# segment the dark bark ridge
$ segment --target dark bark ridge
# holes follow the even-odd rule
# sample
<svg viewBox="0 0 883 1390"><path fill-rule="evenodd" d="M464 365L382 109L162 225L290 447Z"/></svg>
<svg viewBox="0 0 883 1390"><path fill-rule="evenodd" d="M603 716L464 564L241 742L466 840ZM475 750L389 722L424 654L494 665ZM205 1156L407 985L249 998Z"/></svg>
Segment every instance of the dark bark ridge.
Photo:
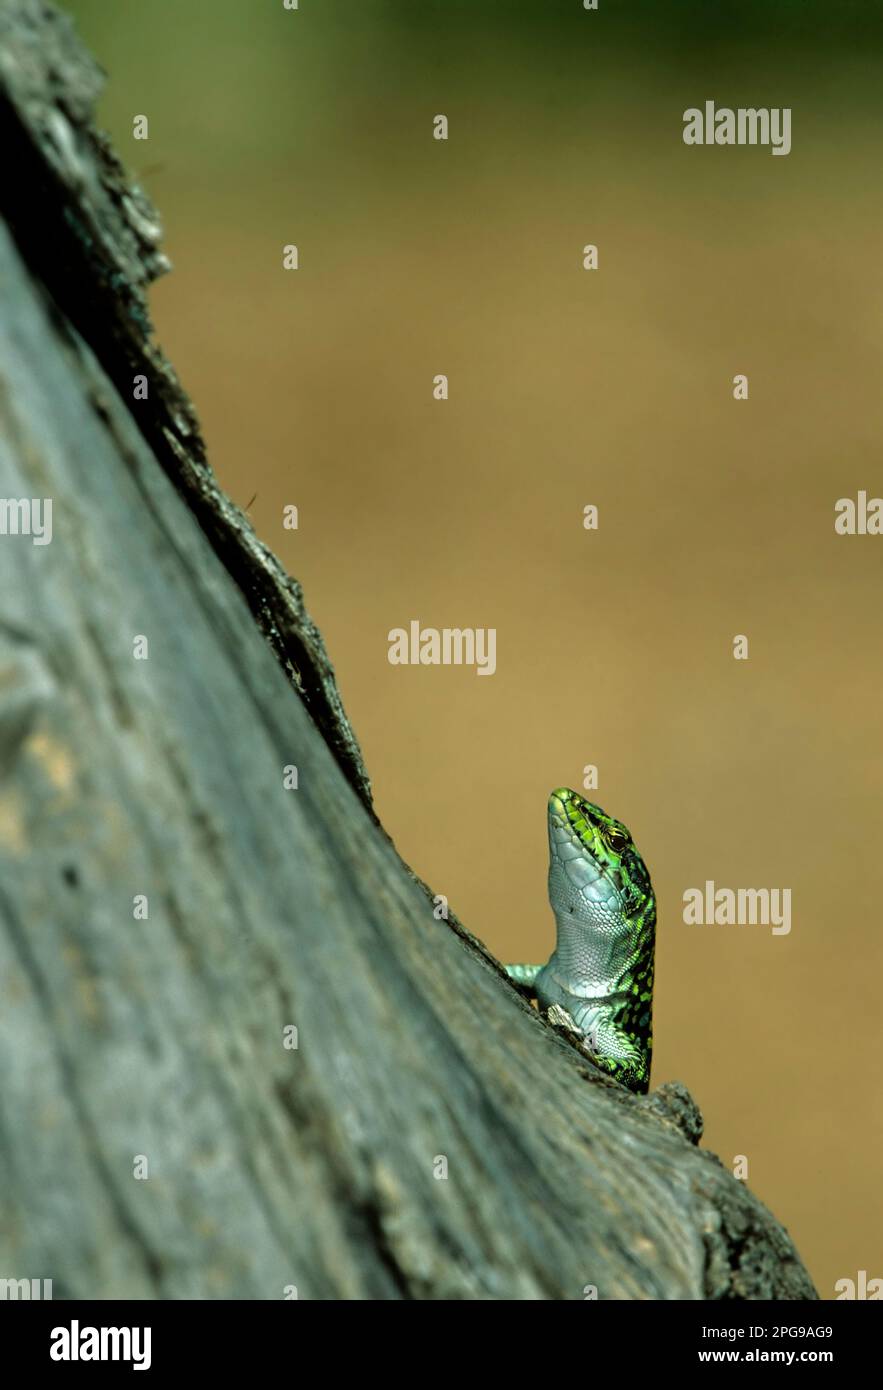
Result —
<svg viewBox="0 0 883 1390"><path fill-rule="evenodd" d="M281 1298L291 1286L309 1298L637 1299L815 1298L815 1290L785 1230L699 1143L701 1119L686 1089L673 1082L640 1099L622 1090L515 994L492 956L457 922L435 921L428 898L371 814L367 779L320 636L306 616L301 594L211 478L190 404L150 338L145 289L163 266L155 215L90 124L99 75L63 20L42 0L0 0L0 133L16 176L3 180L0 238L0 490L5 498L53 498L54 537L45 547L22 535L0 535L0 1268L8 1278L53 1278L55 1298ZM131 377L144 371L151 385L149 413L131 402ZM298 767L298 790L283 788L285 766ZM149 659L132 659L137 636L149 639Z"/></svg>

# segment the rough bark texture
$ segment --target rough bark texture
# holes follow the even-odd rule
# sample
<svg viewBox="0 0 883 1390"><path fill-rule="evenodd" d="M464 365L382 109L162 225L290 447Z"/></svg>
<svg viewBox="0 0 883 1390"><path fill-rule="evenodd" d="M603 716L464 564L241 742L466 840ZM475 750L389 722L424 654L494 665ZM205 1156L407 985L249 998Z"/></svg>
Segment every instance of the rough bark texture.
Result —
<svg viewBox="0 0 883 1390"><path fill-rule="evenodd" d="M144 290L164 267L155 213L90 124L100 78L65 21L41 0L0 3L0 139L5 152L0 233L0 492L4 498L53 498L53 542L0 534L0 1275L52 1279L56 1296L281 1298L287 1285L306 1298L580 1298L591 1284L602 1298L808 1298L816 1293L786 1233L752 1194L697 1145L702 1121L684 1089L672 1084L641 1100L623 1092L516 996L487 952L458 924L435 920L430 901L372 816L367 776L319 634L305 612L301 593L211 478L190 404L151 338ZM148 376L149 401L132 401L132 377ZM299 790L283 789L284 765L298 766ZM132 659L137 635L149 638L149 660ZM149 919L134 919L135 896L147 895ZM298 1028L297 1049L282 1045L288 1025Z"/></svg>

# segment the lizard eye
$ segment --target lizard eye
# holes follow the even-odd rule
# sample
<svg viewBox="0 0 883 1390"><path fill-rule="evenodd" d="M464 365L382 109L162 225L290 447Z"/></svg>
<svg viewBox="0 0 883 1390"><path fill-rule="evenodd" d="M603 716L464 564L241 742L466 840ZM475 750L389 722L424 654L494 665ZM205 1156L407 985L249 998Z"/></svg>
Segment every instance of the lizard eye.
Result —
<svg viewBox="0 0 883 1390"><path fill-rule="evenodd" d="M606 838L609 845L614 851L621 851L629 842L629 837L620 830L609 828L606 833Z"/></svg>

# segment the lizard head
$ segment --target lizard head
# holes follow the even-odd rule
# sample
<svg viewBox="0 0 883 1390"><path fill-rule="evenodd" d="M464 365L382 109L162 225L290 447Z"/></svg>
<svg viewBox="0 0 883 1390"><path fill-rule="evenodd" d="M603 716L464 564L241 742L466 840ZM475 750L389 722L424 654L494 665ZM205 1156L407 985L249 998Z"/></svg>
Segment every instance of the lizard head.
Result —
<svg viewBox="0 0 883 1390"><path fill-rule="evenodd" d="M579 794L567 788L558 788L551 793L548 805L548 823L550 852L549 893L554 911L574 913L579 917L604 917L614 914L620 919L635 920L656 907L649 873L627 827Z"/></svg>

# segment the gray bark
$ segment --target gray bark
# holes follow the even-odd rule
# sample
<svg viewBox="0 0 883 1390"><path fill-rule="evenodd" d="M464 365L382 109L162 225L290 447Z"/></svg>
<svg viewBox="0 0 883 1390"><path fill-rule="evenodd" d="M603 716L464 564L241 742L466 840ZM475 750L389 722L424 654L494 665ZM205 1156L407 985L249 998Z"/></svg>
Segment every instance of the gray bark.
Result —
<svg viewBox="0 0 883 1390"><path fill-rule="evenodd" d="M211 477L191 406L151 338L144 291L163 266L155 213L91 126L98 72L56 11L39 0L0 3L0 139L8 156L0 212L0 491L4 498L53 499L53 541L0 534L0 1275L53 1280L55 1298L281 1298L293 1284L302 1298L582 1298L590 1285L604 1298L808 1298L817 1296L788 1236L760 1202L697 1144L701 1123L690 1097L676 1083L639 1099L618 1088L517 996L492 958L458 922L435 921L428 893L402 862L371 811L369 782L321 639L291 581ZM132 400L132 377L148 376L149 400ZM284 766L297 765L298 790L283 788ZM133 659L135 637L148 638L149 659ZM133 916L138 894L148 899L148 920ZM298 1048L282 1045L293 1024Z"/></svg>

